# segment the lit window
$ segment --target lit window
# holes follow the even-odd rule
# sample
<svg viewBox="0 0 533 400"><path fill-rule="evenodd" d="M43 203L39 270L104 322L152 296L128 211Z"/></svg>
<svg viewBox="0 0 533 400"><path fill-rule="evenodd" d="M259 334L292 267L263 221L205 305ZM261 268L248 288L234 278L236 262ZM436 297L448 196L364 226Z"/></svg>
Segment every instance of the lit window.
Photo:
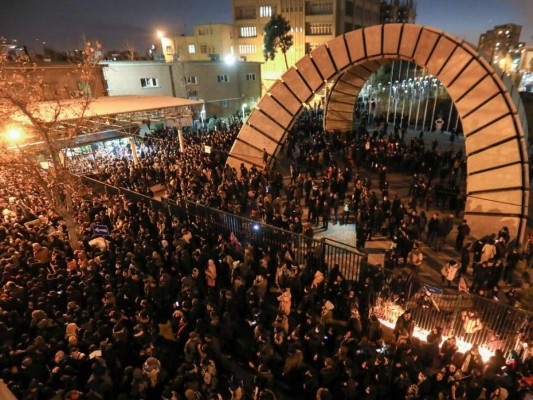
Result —
<svg viewBox="0 0 533 400"><path fill-rule="evenodd" d="M273 10L272 6L261 6L259 9L260 18L261 17L271 17L273 12L271 11Z"/></svg>
<svg viewBox="0 0 533 400"><path fill-rule="evenodd" d="M508 34L511 32L508 30L507 29L505 33Z"/></svg>
<svg viewBox="0 0 533 400"><path fill-rule="evenodd" d="M198 83L197 76L187 76L186 78L186 82L189 84L196 84Z"/></svg>
<svg viewBox="0 0 533 400"><path fill-rule="evenodd" d="M254 26L244 26L240 28L240 37L256 37L257 35L256 27Z"/></svg>
<svg viewBox="0 0 533 400"><path fill-rule="evenodd" d="M229 82L229 76L227 75L218 75L217 77L217 81L220 83L225 83Z"/></svg>
<svg viewBox="0 0 533 400"><path fill-rule="evenodd" d="M159 86L157 78L141 78L141 86L144 88L148 88L159 87Z"/></svg>
<svg viewBox="0 0 533 400"><path fill-rule="evenodd" d="M256 52L256 45L250 44L246 44L248 45L239 45L239 53L242 54L255 54Z"/></svg>
<svg viewBox="0 0 533 400"><path fill-rule="evenodd" d="M189 44L188 47L189 54L192 54L196 53L196 48L194 44Z"/></svg>
<svg viewBox="0 0 533 400"><path fill-rule="evenodd" d="M247 73L246 76L246 80L249 81L255 81L256 79L256 74L254 73Z"/></svg>

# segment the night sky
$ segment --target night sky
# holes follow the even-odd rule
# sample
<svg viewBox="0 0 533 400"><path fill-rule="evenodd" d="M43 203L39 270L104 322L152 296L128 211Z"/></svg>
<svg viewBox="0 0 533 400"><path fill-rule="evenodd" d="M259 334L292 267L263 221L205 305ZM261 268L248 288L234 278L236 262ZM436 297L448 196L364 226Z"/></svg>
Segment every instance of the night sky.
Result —
<svg viewBox="0 0 533 400"><path fill-rule="evenodd" d="M156 32L160 30L170 34L191 34L195 23L232 23L231 0L127 0L0 0L0 36L17 39L20 43L41 52L43 40L50 46L59 50L72 49L81 47L83 36L90 40L99 39L106 50L124 50L128 44L133 46L140 54L144 54L149 45L157 41ZM533 46L533 0L417 0L417 23L434 27L451 33L477 45L479 35L495 25L511 22L523 25L521 40Z"/></svg>

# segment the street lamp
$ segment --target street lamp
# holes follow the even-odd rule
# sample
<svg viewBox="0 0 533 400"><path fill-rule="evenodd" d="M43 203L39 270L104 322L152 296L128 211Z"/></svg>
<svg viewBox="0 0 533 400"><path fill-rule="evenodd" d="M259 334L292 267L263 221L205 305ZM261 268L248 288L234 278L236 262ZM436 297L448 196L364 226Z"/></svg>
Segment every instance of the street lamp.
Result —
<svg viewBox="0 0 533 400"><path fill-rule="evenodd" d="M246 108L249 106L245 103L243 103L242 106L242 119L244 124L245 114L245 108Z"/></svg>
<svg viewBox="0 0 533 400"><path fill-rule="evenodd" d="M22 137L22 132L20 128L18 127L10 127L6 132L6 137L11 143L15 143L19 142Z"/></svg>
<svg viewBox="0 0 533 400"><path fill-rule="evenodd" d="M158 29L157 33L157 37L159 38L161 49L161 54L165 62L166 61L171 61L173 56L174 50L174 46L172 42L171 38L166 37L164 32Z"/></svg>
<svg viewBox="0 0 533 400"><path fill-rule="evenodd" d="M227 65L231 65L235 64L236 60L234 55L233 54L229 54L224 57L224 60Z"/></svg>

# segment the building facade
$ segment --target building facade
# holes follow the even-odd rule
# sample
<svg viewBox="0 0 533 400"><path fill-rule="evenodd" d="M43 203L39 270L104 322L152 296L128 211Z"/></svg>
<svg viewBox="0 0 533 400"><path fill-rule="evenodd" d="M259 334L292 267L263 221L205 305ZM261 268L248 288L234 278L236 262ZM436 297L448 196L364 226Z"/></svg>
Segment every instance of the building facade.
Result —
<svg viewBox="0 0 533 400"><path fill-rule="evenodd" d="M375 0L233 0L233 7L235 46L235 54L240 60L263 62L262 73L265 89L277 80L286 69L283 55L279 54L275 60L270 60L265 62L263 54L263 28L273 15L280 14L290 23L294 43L287 54L287 59L289 67L293 65L302 57L321 45L337 36L362 27L379 24L386 15L390 22L414 22L416 14L414 0L391 0L387 1Z"/></svg>
<svg viewBox="0 0 533 400"><path fill-rule="evenodd" d="M36 63L28 74L28 68L17 63L9 63L5 66L8 77L10 73L17 74L17 71L25 70L28 77L33 80L41 89L41 96L40 101L59 100L78 98L86 93L91 97L100 97L106 95L105 80L104 82L102 67L97 65L93 69L93 78L89 88L82 80L80 74L80 70L77 64L67 63Z"/></svg>
<svg viewBox="0 0 533 400"><path fill-rule="evenodd" d="M383 0L380 7L381 11L381 23L414 23L416 18L416 8L414 0Z"/></svg>
<svg viewBox="0 0 533 400"><path fill-rule="evenodd" d="M176 61L172 62L142 61L107 61L103 63L103 73L109 96L128 95L160 95L187 98L205 101L207 117L218 116L239 115L245 104L247 114L259 100L261 95L261 72L260 63L250 62L236 62L231 64L223 61Z"/></svg>
<svg viewBox="0 0 533 400"><path fill-rule="evenodd" d="M222 61L192 61L183 63L185 83L187 98L205 101L207 116L217 116L238 115L244 110L247 115L261 98L261 64L256 62L236 62L232 64Z"/></svg>
<svg viewBox="0 0 533 400"><path fill-rule="evenodd" d="M170 38L162 38L162 45L166 61L171 61L175 59L182 61L212 61L223 60L234 53L234 48L233 25L229 24L202 24L194 26L194 35L183 35Z"/></svg>
<svg viewBox="0 0 533 400"><path fill-rule="evenodd" d="M509 24L499 25L479 36L478 51L486 56L489 61L495 64L500 64L512 51L521 47L520 44L520 36L522 27L519 25L508 23Z"/></svg>
<svg viewBox="0 0 533 400"><path fill-rule="evenodd" d="M179 84L183 79L178 67L179 63L167 63L163 61L106 61L102 63L103 65L103 73L108 93L109 96L130 95L145 95L182 97L186 97L185 94L184 84Z"/></svg>

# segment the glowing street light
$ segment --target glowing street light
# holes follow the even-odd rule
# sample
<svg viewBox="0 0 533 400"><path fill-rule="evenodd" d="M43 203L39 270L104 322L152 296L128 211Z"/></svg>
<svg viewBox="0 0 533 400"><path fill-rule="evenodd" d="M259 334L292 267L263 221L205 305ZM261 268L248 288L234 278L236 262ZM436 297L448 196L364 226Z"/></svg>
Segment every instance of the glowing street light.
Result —
<svg viewBox="0 0 533 400"><path fill-rule="evenodd" d="M243 121L244 123L245 113L245 108L246 108L249 106L245 103L243 103L242 106L242 115Z"/></svg>
<svg viewBox="0 0 533 400"><path fill-rule="evenodd" d="M235 56L233 54L229 54L225 56L224 60L227 65L231 65L235 64L236 60Z"/></svg>
<svg viewBox="0 0 533 400"><path fill-rule="evenodd" d="M22 132L21 128L17 127L10 127L6 132L6 137L10 142L15 143L20 141L22 137Z"/></svg>
<svg viewBox="0 0 533 400"><path fill-rule="evenodd" d="M166 62L172 61L174 57L175 46L171 37L166 36L165 32L159 30L156 32L161 48L161 55Z"/></svg>

